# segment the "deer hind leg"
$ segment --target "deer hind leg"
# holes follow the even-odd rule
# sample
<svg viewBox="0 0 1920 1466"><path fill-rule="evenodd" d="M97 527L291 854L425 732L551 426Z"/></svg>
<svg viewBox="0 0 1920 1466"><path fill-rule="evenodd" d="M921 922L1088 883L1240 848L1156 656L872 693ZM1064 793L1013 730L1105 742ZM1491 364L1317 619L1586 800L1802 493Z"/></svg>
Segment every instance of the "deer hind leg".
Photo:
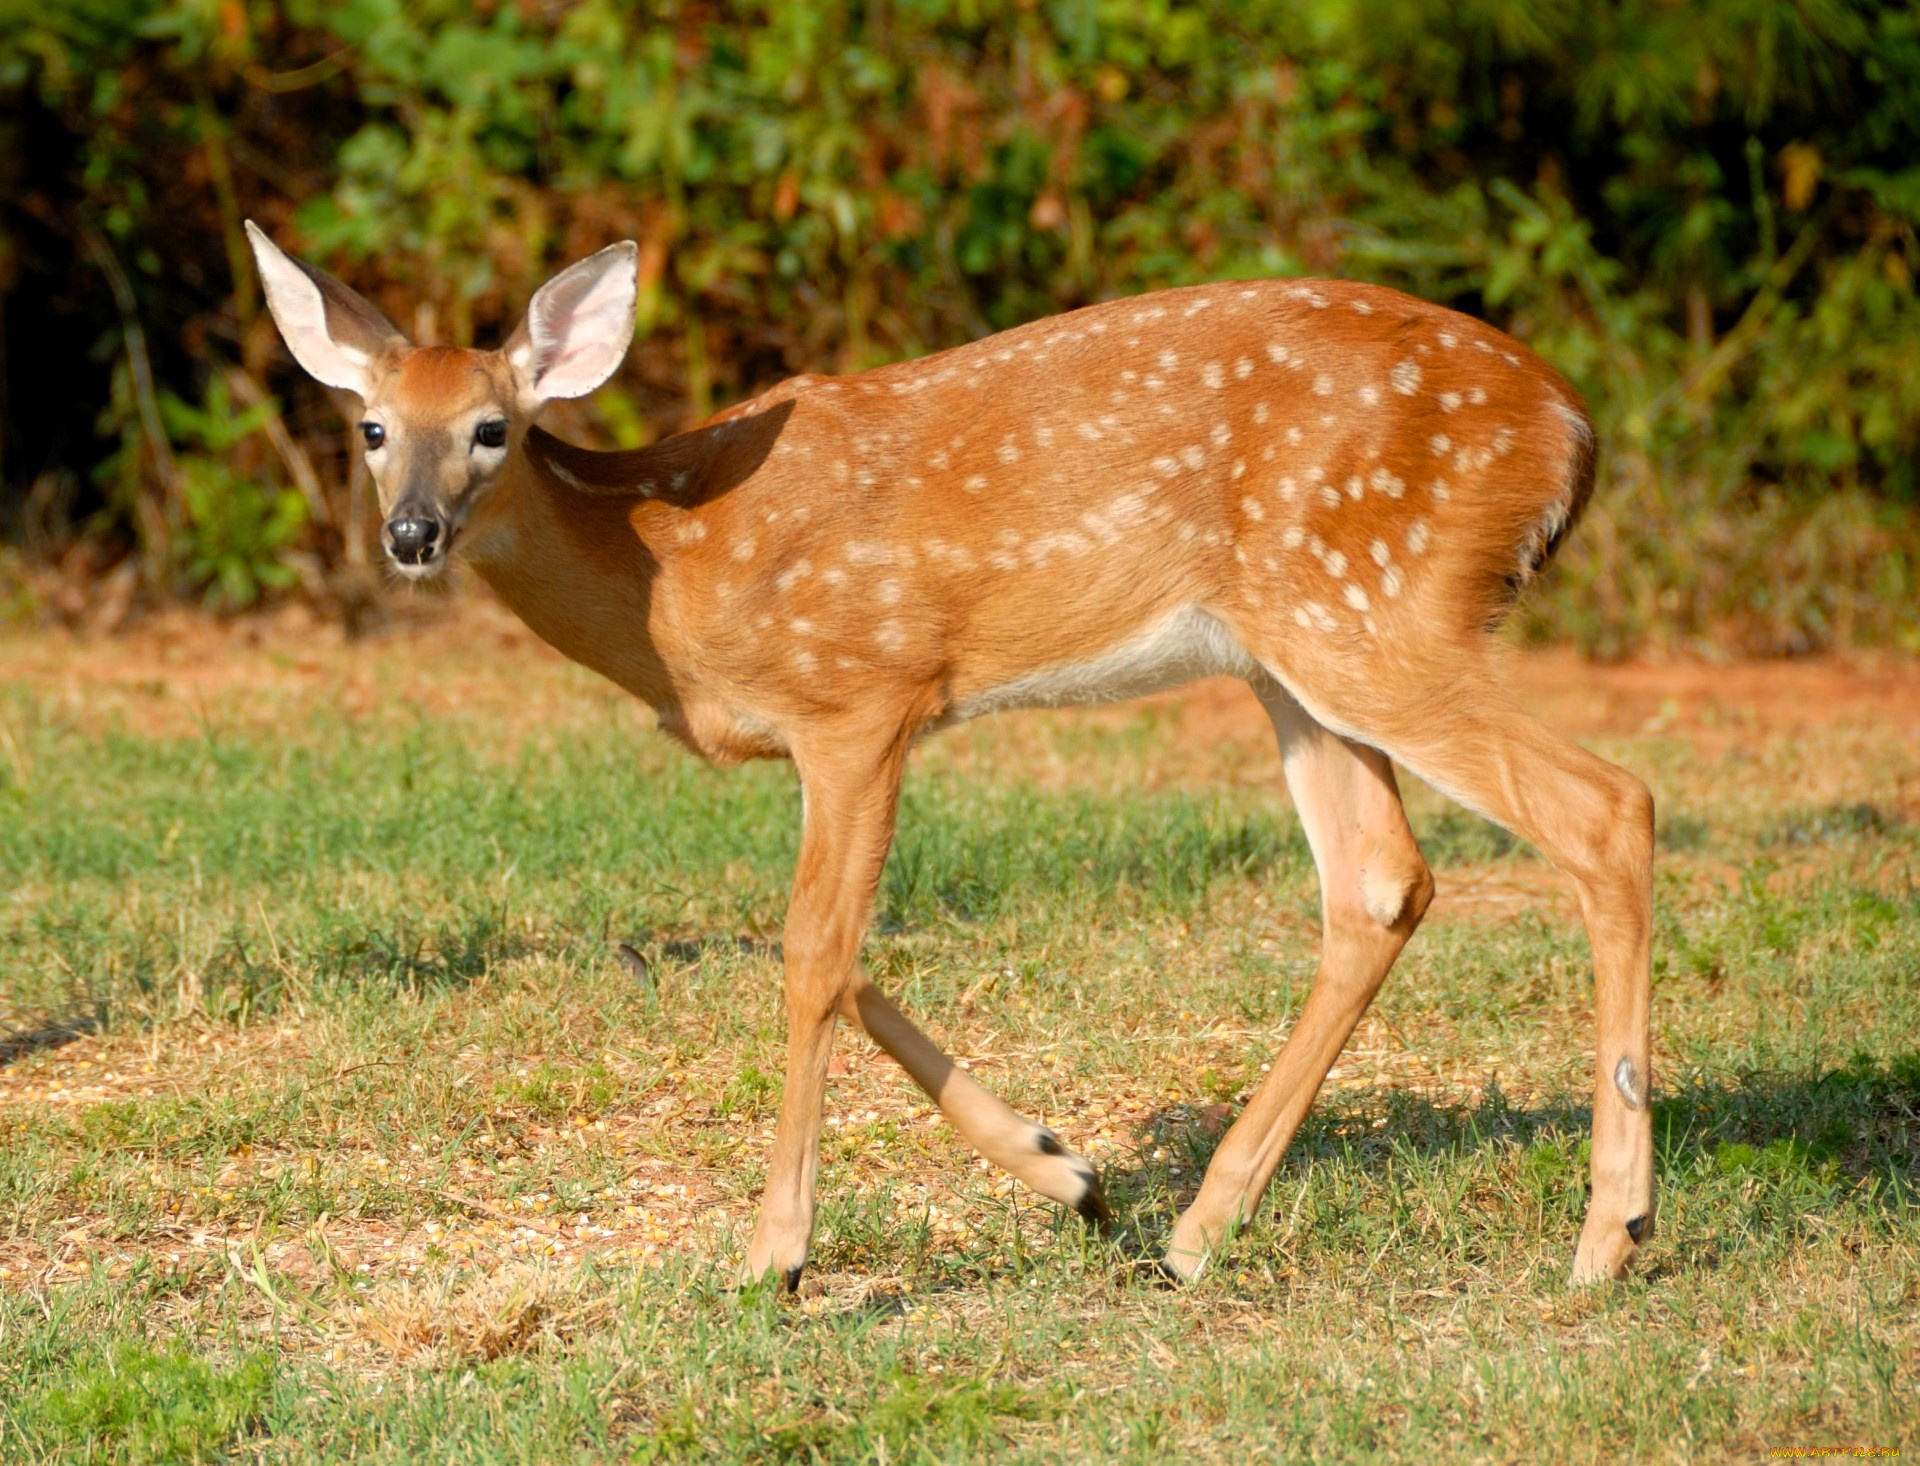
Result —
<svg viewBox="0 0 1920 1466"><path fill-rule="evenodd" d="M1255 686L1280 742L1285 776L1318 868L1323 900L1323 942L1319 968L1303 1009L1273 1066L1213 1157L1198 1195L1176 1223L1164 1265L1179 1277L1194 1279L1231 1228L1254 1210L1337 1056L1430 903L1434 883L1408 826L1390 763L1378 751L1344 740L1310 717L1292 697L1270 682Z"/></svg>
<svg viewBox="0 0 1920 1466"><path fill-rule="evenodd" d="M937 1104L950 1123L983 1157L1043 1195L1076 1211L1089 1222L1104 1225L1111 1219L1097 1173L1089 1162L1065 1147L1049 1128L1021 1116L963 1071L861 974L843 1001L842 1010L885 1050Z"/></svg>
<svg viewBox="0 0 1920 1466"><path fill-rule="evenodd" d="M1484 669L1449 667L1386 705L1377 685L1363 691L1352 685L1323 710L1462 804L1496 821L1539 848L1576 886L1592 953L1597 1031L1590 1205L1571 1270L1574 1284L1621 1276L1653 1231L1655 1207L1650 1091L1651 876L1654 824L1652 798L1640 780L1556 734L1514 706Z"/></svg>

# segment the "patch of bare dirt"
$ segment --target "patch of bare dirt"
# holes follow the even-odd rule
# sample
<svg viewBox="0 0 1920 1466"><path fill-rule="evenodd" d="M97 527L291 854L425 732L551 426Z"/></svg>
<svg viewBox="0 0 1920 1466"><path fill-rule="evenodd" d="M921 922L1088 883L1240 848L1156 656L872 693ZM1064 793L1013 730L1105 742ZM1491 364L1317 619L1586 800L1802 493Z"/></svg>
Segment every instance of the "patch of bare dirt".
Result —
<svg viewBox="0 0 1920 1466"><path fill-rule="evenodd" d="M136 716L138 731L193 734L199 711L251 699L322 698L332 689L350 710L403 701L431 712L470 708L516 720L544 721L563 703L627 701L623 693L565 662L482 589L456 596L416 601L380 636L350 640L340 627L297 605L226 621L180 609L153 615L120 636L90 637L67 631L0 631L0 680L88 703L116 694ZM1575 736L1667 734L1722 747L1764 735L1833 728L1910 730L1920 725L1920 661L1891 653L1858 653L1793 660L1590 663L1570 651L1512 653L1508 673L1524 705ZM1244 685L1230 679L1210 679L1145 702L1171 715L1183 742L1268 741L1266 717ZM1139 704L1073 712L1074 717L1122 723L1138 715Z"/></svg>

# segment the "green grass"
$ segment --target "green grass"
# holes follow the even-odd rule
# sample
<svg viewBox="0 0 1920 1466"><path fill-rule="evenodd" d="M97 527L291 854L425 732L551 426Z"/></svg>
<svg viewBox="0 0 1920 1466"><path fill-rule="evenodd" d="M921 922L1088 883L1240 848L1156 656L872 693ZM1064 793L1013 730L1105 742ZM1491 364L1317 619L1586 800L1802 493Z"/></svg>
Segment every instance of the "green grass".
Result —
<svg viewBox="0 0 1920 1466"><path fill-rule="evenodd" d="M844 1035L830 1101L814 1268L797 1300L721 1287L750 1215L781 1082L777 938L799 802L784 768L708 772L674 751L583 675L540 667L463 674L539 681L539 715L473 707L352 717L322 695L261 711L244 687L197 707L188 733L26 680L0 688L0 1011L19 1032L0 1077L0 1457L9 1461L1136 1460L1728 1459L1787 1445L1910 1444L1919 1421L1920 832L1882 792L1912 785L1909 744L1765 737L1709 752L1670 732L1601 744L1654 782L1662 807L1656 995L1660 1233L1633 1281L1579 1296L1563 1289L1585 1193L1588 970L1579 925L1532 852L1415 788L1409 803L1443 889L1534 893L1441 911L1410 947L1309 1120L1260 1214L1200 1286L1170 1293L1130 1266L1163 1237L1236 1103L1284 1034L1313 974L1318 897L1309 854L1256 749L1180 750L1166 709L980 724L921 750L866 957L883 982L991 1086L1097 1155L1122 1221L1108 1242L980 1169L890 1066ZM1826 759L1836 786L1810 803L1793 774ZM410 674L399 649L366 653L395 682ZM649 959L645 981L615 954L624 940ZM1191 780L1150 777L1181 757Z"/></svg>

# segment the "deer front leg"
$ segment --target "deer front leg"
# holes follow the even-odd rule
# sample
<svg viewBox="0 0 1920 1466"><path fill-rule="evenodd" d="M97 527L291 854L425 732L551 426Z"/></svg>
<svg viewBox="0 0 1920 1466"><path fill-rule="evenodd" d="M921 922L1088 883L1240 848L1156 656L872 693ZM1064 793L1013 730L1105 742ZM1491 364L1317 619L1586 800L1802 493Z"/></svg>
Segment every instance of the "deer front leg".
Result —
<svg viewBox="0 0 1920 1466"><path fill-rule="evenodd" d="M739 1273L743 1282L778 1274L789 1290L796 1289L806 1261L814 1217L818 1146L834 1024L857 970L857 956L892 835L906 741L903 737L866 757L848 755L846 743L832 757L814 763L796 754L805 793L805 814L800 854L784 932L785 996L788 1024L785 1084L757 1225Z"/></svg>
<svg viewBox="0 0 1920 1466"><path fill-rule="evenodd" d="M987 1160L1007 1171L1035 1191L1078 1212L1086 1221L1104 1226L1112 1220L1097 1173L1089 1162L1066 1147L1050 1129L1021 1115L973 1079L911 1022L861 972L856 972L842 1010L906 1070L961 1135Z"/></svg>

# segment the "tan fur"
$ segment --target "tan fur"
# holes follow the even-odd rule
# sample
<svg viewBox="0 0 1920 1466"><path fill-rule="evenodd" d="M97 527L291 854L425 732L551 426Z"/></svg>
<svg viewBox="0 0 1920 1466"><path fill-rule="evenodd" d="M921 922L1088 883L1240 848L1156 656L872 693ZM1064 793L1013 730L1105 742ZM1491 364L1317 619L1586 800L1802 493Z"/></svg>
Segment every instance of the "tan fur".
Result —
<svg viewBox="0 0 1920 1466"><path fill-rule="evenodd" d="M1576 879L1595 951L1598 1024L1593 1206L1575 1263L1579 1279L1618 1274L1652 1223L1649 1117L1608 1077L1648 1070L1651 807L1637 782L1541 729L1507 704L1488 668L1485 633L1577 516L1592 486L1592 429L1568 384L1518 344L1480 323L1380 288L1321 281L1210 285L1096 306L913 362L842 378L800 377L647 450L601 455L565 445L522 422L506 357L406 349L382 361L367 411L392 425L385 502L435 484L459 549L543 639L653 704L667 730L706 758L792 757L806 790L806 826L785 937L789 1039L787 1082L760 1221L743 1271L795 1277L807 1253L822 1093L835 1016L851 1016L904 1065L983 1152L1052 1197L1103 1214L1092 1170L968 1079L866 981L856 959L889 843L906 750L925 729L1005 702L1091 699L1210 669L1240 669L1269 706L1322 880L1327 922L1320 974L1293 1034L1174 1231L1167 1265L1190 1276L1258 1200L1334 1058L1431 900L1432 879L1407 827L1387 755L1533 841ZM452 452L484 411L514 420L512 453L484 482Z"/></svg>

